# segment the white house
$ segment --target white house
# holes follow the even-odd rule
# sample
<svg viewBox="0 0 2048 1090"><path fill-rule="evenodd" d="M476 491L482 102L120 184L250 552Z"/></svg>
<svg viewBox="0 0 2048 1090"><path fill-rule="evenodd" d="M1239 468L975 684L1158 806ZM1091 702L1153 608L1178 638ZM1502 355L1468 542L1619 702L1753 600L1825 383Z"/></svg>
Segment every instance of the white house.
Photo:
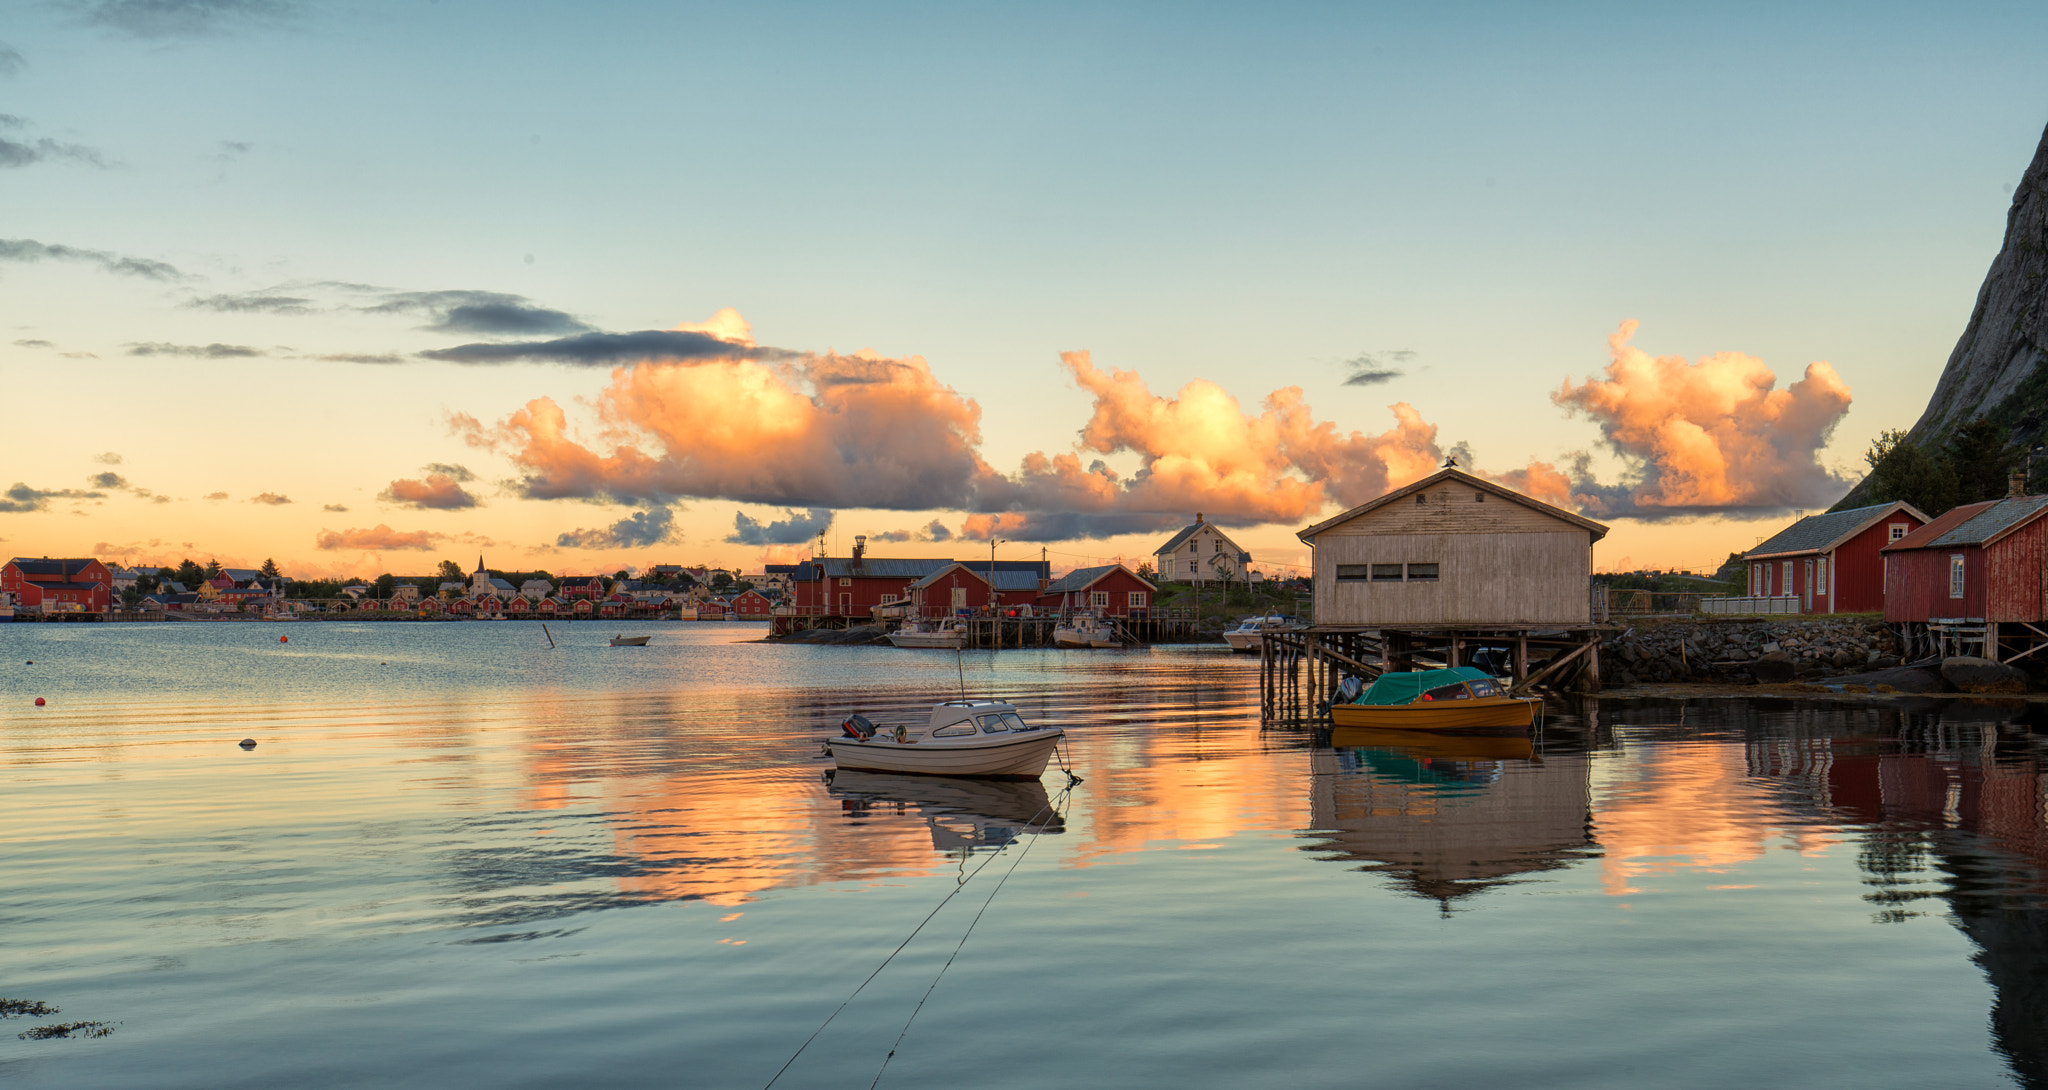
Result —
<svg viewBox="0 0 2048 1090"><path fill-rule="evenodd" d="M1208 524L1201 513L1196 513L1195 522L1184 528L1155 551L1157 577L1162 580L1199 583L1211 581L1245 579L1253 557L1212 524Z"/></svg>

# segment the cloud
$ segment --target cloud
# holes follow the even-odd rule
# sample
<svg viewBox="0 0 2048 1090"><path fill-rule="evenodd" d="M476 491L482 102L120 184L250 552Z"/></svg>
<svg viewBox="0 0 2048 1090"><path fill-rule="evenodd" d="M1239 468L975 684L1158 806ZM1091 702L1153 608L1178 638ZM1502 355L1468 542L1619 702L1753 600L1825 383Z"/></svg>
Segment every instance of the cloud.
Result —
<svg viewBox="0 0 2048 1090"><path fill-rule="evenodd" d="M382 501L424 509L455 510L475 507L479 503L453 476L442 473L430 473L424 480L408 479L395 479L379 497Z"/></svg>
<svg viewBox="0 0 2048 1090"><path fill-rule="evenodd" d="M635 513L613 524L609 528L576 530L558 535L556 545L565 548L644 548L670 541L674 533L672 509L664 506L649 508Z"/></svg>
<svg viewBox="0 0 2048 1090"><path fill-rule="evenodd" d="M68 489L54 490L36 489L18 480L13 486L0 494L0 513L25 513L45 511L52 500L104 499L104 492Z"/></svg>
<svg viewBox="0 0 2048 1090"><path fill-rule="evenodd" d="M475 474L465 466L459 464L439 463L430 463L422 467L422 472L430 474L439 474L460 482L467 483L475 480Z"/></svg>
<svg viewBox="0 0 2048 1090"><path fill-rule="evenodd" d="M1416 358L1417 354L1411 350L1394 350L1375 353L1364 353L1342 364L1350 372L1342 384L1349 386L1369 386L1385 383L1406 374L1404 368Z"/></svg>
<svg viewBox="0 0 2048 1090"><path fill-rule="evenodd" d="M29 262L48 260L82 261L98 265L107 272L163 281L183 280L185 275L175 267L166 263L116 254L110 252L84 249L58 244L46 244L30 239L0 239L0 261Z"/></svg>
<svg viewBox="0 0 2048 1090"><path fill-rule="evenodd" d="M628 503L700 496L797 508L950 509L1013 517L993 531L1035 541L1178 526L1199 510L1228 525L1300 520L1333 499L1353 504L1432 471L1440 459L1434 429L1408 405L1395 405L1396 426L1382 435L1343 433L1314 419L1298 387L1273 392L1255 417L1213 381L1196 380L1170 398L1153 395L1136 373L1099 371L1084 351L1060 357L1071 378L1094 398L1094 411L1072 452L1030 454L1011 474L999 472L980 459L979 405L938 381L922 358L885 358L870 351L756 359L751 342L713 338L684 363L671 357L618 368L595 404L608 444L587 445L571 435L567 415L551 398L537 398L495 426L457 415L452 423L473 445L505 451L519 468L521 493L533 498L596 498ZM1109 458L1133 457L1138 467L1127 476L1109 467Z"/></svg>
<svg viewBox="0 0 2048 1090"><path fill-rule="evenodd" d="M214 157L221 162L230 162L235 161L246 155L252 150L254 146L251 142L222 140L218 143L218 147Z"/></svg>
<svg viewBox="0 0 2048 1090"><path fill-rule="evenodd" d="M943 522L936 519L917 531L905 530L886 531L872 536L877 541L897 543L910 542L944 542L952 539L955 535Z"/></svg>
<svg viewBox="0 0 2048 1090"><path fill-rule="evenodd" d="M782 359L800 355L785 350L733 344L705 333L686 330L650 330L625 333L591 333L542 342L478 343L421 352L422 358L468 364L498 364L518 362L550 362L602 366L634 362L682 363L743 359Z"/></svg>
<svg viewBox="0 0 2048 1090"><path fill-rule="evenodd" d="M323 530L316 535L315 546L322 550L381 551L426 550L434 548L434 542L446 536L428 531L397 531L382 523L372 528L337 531Z"/></svg>
<svg viewBox="0 0 2048 1090"><path fill-rule="evenodd" d="M216 491L206 494L203 498L210 501L223 501L230 498L229 494L224 491Z"/></svg>
<svg viewBox="0 0 2048 1090"><path fill-rule="evenodd" d="M327 512L344 513L350 509L346 506L341 504L327 504L323 506L322 510Z"/></svg>
<svg viewBox="0 0 2048 1090"><path fill-rule="evenodd" d="M567 313L535 305L519 295L475 290L442 290L392 293L378 303L361 309L370 313L418 312L429 316L428 330L454 333L527 336L584 332L593 328Z"/></svg>
<svg viewBox="0 0 2048 1090"><path fill-rule="evenodd" d="M92 487L100 489L117 490L128 488L128 482L119 474L109 471L94 475L87 480Z"/></svg>
<svg viewBox="0 0 2048 1090"><path fill-rule="evenodd" d="M93 460L101 464L110 465L121 465L124 461L122 455L112 451L95 456Z"/></svg>
<svg viewBox="0 0 2048 1090"><path fill-rule="evenodd" d="M54 348L53 342L41 339L20 339L13 342L14 346L26 348Z"/></svg>
<svg viewBox="0 0 2048 1090"><path fill-rule="evenodd" d="M813 507L806 512L786 511L788 518L767 523L758 522L742 512L735 512L735 531L724 540L728 543L751 545L781 545L802 543L818 536L830 527L833 520L832 509Z"/></svg>
<svg viewBox="0 0 2048 1090"><path fill-rule="evenodd" d="M218 343L203 346L181 345L159 342L128 344L128 355L141 357L163 355L213 359L261 357L269 355L265 351L248 346L222 344Z"/></svg>
<svg viewBox="0 0 2048 1090"><path fill-rule="evenodd" d="M24 57L19 52L0 42L0 78L11 78L19 74L27 65Z"/></svg>
<svg viewBox="0 0 2048 1090"><path fill-rule="evenodd" d="M231 313L270 313L295 315L314 313L318 309L311 299L301 296L274 294L271 289L257 292L217 294L194 299L187 303L188 307Z"/></svg>
<svg viewBox="0 0 2048 1090"><path fill-rule="evenodd" d="M1690 363L1680 356L1654 357L1630 344L1639 323L1626 320L1608 340L1611 360L1603 378L1564 383L1551 400L1569 413L1582 413L1599 426L1603 444L1626 465L1622 480L1604 485L1593 478L1588 455L1573 455L1565 469L1535 462L1518 478L1556 497L1560 477L1568 481L1569 504L1595 517L1658 519L1714 514L1764 518L1795 509L1824 507L1838 499L1850 483L1820 465L1817 456L1850 406L1851 392L1827 362L1809 363L1801 378L1779 391L1774 373L1760 360L1738 352L1720 352Z"/></svg>
<svg viewBox="0 0 2048 1090"><path fill-rule="evenodd" d="M16 141L0 137L0 169L21 168L51 160L68 160L101 167L108 166L97 150L83 145L64 143L47 138L41 138L31 141Z"/></svg>
<svg viewBox="0 0 2048 1090"><path fill-rule="evenodd" d="M362 364L396 364L405 362L405 358L395 353L383 353L381 354L327 354L309 357L316 360L326 362L338 362Z"/></svg>
<svg viewBox="0 0 2048 1090"><path fill-rule="evenodd" d="M294 502L285 495L266 491L250 498L249 502L261 505L279 506L292 504Z"/></svg>
<svg viewBox="0 0 2048 1090"><path fill-rule="evenodd" d="M304 5L293 0L72 0L67 6L78 12L85 23L139 38L199 37L227 31L239 23L279 24L299 15Z"/></svg>

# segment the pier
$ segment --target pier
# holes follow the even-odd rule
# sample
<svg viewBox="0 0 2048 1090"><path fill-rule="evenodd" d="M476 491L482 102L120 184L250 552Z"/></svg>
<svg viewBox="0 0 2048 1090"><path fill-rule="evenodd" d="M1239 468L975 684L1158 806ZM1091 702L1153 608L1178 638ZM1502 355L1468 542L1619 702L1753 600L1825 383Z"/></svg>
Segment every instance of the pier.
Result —
<svg viewBox="0 0 2048 1090"><path fill-rule="evenodd" d="M1018 616L980 615L961 618L967 629L967 647L991 649L1053 646L1053 630L1066 619L1052 612ZM1128 615L1105 618L1121 639L1129 645L1186 642L1198 642L1201 638L1195 609L1174 608L1133 611ZM771 628L771 638L788 636L802 631L819 628L840 630L888 622L828 613L807 613L791 606L778 609Z"/></svg>
<svg viewBox="0 0 2048 1090"><path fill-rule="evenodd" d="M1498 625L1478 627L1435 627L1378 628L1323 626L1264 633L1261 644L1261 717L1270 722L1296 722L1323 718L1321 707L1345 676L1355 676L1368 683L1386 672L1464 666L1477 667L1509 680L1511 692L1597 692L1600 687L1599 643L1610 629L1600 625L1573 626Z"/></svg>

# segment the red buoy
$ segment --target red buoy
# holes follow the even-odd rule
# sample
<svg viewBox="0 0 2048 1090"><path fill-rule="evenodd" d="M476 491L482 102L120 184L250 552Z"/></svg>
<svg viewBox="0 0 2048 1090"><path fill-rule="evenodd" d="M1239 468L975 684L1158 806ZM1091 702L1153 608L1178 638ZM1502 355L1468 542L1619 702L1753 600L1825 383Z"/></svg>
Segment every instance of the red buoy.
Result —
<svg viewBox="0 0 2048 1090"><path fill-rule="evenodd" d="M34 706L41 707L45 706L45 699L41 697L37 697L34 701Z"/></svg>
<svg viewBox="0 0 2048 1090"><path fill-rule="evenodd" d="M287 637L282 635L278 638L280 643L288 643L289 641L288 635Z"/></svg>

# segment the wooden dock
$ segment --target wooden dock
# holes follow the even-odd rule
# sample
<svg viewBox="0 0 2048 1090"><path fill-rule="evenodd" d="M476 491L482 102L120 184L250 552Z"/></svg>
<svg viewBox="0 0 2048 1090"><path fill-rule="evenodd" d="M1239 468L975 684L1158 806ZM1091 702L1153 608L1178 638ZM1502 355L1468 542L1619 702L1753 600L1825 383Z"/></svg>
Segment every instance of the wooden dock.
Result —
<svg viewBox="0 0 2048 1090"><path fill-rule="evenodd" d="M1053 646L1053 631L1063 620L1056 614L1042 613L1029 616L976 616L963 619L967 627L967 647L989 649ZM1197 615L1193 609L1157 609L1108 618L1120 638L1130 645L1197 641L1200 637ZM877 623L876 621L829 614L805 616L791 612L776 615L770 637L787 635L813 628L842 629Z"/></svg>
<svg viewBox="0 0 2048 1090"><path fill-rule="evenodd" d="M1347 675L1369 682L1386 672L1473 665L1510 680L1512 692L1595 692L1600 688L1599 642L1607 634L1607 626L1590 625L1573 627L1512 626L1373 628L1318 626L1264 634L1261 645L1261 717L1270 722L1295 722L1325 719L1323 704Z"/></svg>

